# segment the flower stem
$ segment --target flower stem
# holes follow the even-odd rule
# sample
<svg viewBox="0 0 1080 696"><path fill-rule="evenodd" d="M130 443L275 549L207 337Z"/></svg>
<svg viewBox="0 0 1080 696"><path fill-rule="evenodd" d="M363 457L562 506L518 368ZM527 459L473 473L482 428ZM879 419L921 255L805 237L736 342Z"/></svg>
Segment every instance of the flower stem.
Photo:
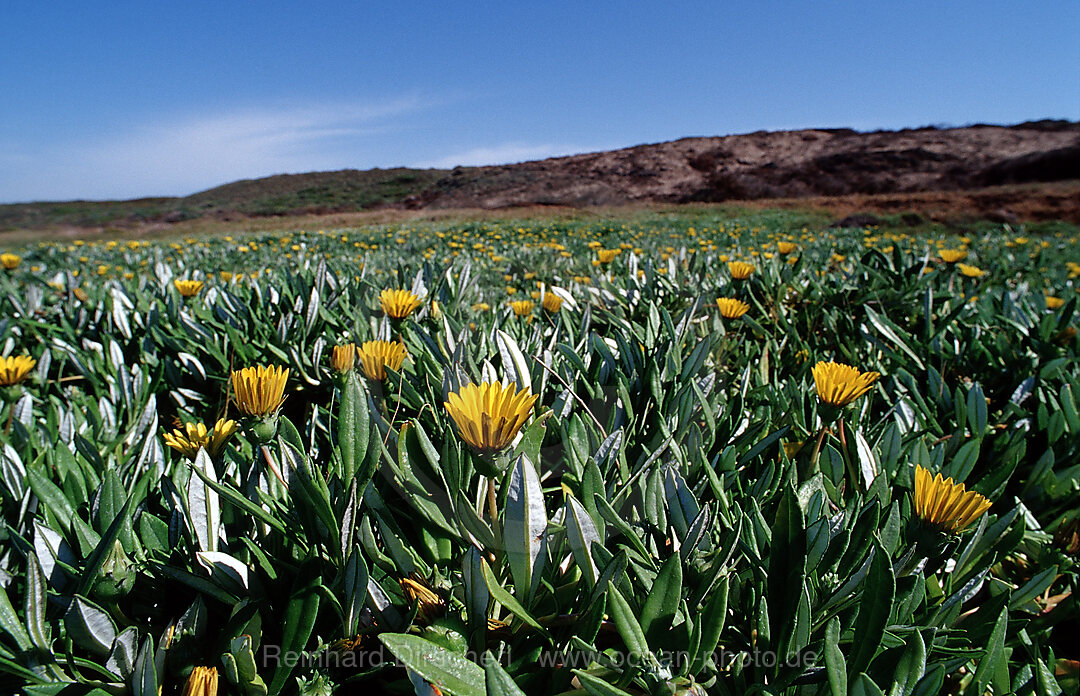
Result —
<svg viewBox="0 0 1080 696"><path fill-rule="evenodd" d="M493 477L488 477L487 495L488 513L493 527L497 525L498 521L497 498L495 482Z"/></svg>
<svg viewBox="0 0 1080 696"><path fill-rule="evenodd" d="M839 420L839 432L843 456L848 475L851 480L851 485L853 491L858 489L858 484L857 473L855 470L854 465L851 459L847 443L846 433L844 421L841 417Z"/></svg>
<svg viewBox="0 0 1080 696"><path fill-rule="evenodd" d="M269 470L277 479L286 491L288 489L288 485L282 474L274 461L268 446L264 444L265 445L261 445L261 451L264 459Z"/></svg>
<svg viewBox="0 0 1080 696"><path fill-rule="evenodd" d="M818 461L823 441L827 431L827 425L823 424L816 439L809 462L808 467L803 480L809 479L811 474L818 469Z"/></svg>
<svg viewBox="0 0 1080 696"><path fill-rule="evenodd" d="M498 520L497 496L494 476L489 476L487 479L487 496L488 514L491 521L491 525L495 538L497 547L501 547L501 535Z"/></svg>

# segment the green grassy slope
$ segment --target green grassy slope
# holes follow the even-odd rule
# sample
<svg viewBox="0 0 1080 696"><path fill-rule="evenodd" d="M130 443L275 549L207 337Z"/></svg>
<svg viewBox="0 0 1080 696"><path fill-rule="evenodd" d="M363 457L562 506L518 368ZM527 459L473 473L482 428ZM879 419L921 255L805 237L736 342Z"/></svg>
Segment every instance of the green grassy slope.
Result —
<svg viewBox="0 0 1080 696"><path fill-rule="evenodd" d="M0 230L45 228L60 226L122 226L150 221L175 222L192 218L221 215L233 212L257 216L282 215L362 210L389 204L398 204L428 188L449 174L447 170L394 169L352 170L281 175L234 182L185 197L163 197L121 201L91 201L41 202L0 205Z"/></svg>

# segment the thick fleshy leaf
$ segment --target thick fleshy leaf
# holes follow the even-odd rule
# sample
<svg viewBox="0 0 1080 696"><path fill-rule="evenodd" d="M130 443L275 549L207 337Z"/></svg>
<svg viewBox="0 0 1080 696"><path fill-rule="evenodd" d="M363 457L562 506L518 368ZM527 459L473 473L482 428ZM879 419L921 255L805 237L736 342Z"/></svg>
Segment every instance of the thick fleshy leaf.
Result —
<svg viewBox="0 0 1080 696"><path fill-rule="evenodd" d="M486 692L485 686L486 678L485 671L475 663L419 636L408 634L383 633L378 637L391 653L402 663L417 673L430 683L436 685L440 691L448 696L485 696Z"/></svg>
<svg viewBox="0 0 1080 696"><path fill-rule="evenodd" d="M594 585L598 576L598 570L592 557L591 548L594 543L601 543L600 536L591 518L585 508L571 495L567 495L564 516L567 532L567 539L576 562L591 589Z"/></svg>
<svg viewBox="0 0 1080 696"><path fill-rule="evenodd" d="M544 497L535 467L526 457L520 456L509 473L503 524L503 538L507 560L518 591L523 594L518 596L526 607L530 605L541 577L546 559L547 531L547 520Z"/></svg>
<svg viewBox="0 0 1080 696"><path fill-rule="evenodd" d="M337 440L343 468L343 480L347 482L357 480L357 489L362 492L373 474L365 464L369 461L368 456L368 443L371 427L366 394L361 386L357 371L351 371L347 374L342 391L337 424Z"/></svg>

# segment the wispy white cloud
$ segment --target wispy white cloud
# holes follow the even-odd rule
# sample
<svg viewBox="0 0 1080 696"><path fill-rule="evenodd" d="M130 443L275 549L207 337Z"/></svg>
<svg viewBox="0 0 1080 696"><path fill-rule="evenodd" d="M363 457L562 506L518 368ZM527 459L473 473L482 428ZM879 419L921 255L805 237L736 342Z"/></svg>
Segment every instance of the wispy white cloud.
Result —
<svg viewBox="0 0 1080 696"><path fill-rule="evenodd" d="M88 198L120 198L159 195L183 195L235 180L283 173L370 166L363 162L364 142L393 128L393 118L424 109L425 105L419 98L410 97L376 103L326 104L297 108L251 109L201 115L148 124L120 133L112 133L88 142L54 143L35 151L25 146L2 160L5 166L0 174L0 201Z"/></svg>
<svg viewBox="0 0 1080 696"><path fill-rule="evenodd" d="M420 162L413 166L424 168L451 168L457 166L479 166L505 164L550 158L587 151L583 148L570 145L546 144L527 144L515 142L469 149L434 159Z"/></svg>

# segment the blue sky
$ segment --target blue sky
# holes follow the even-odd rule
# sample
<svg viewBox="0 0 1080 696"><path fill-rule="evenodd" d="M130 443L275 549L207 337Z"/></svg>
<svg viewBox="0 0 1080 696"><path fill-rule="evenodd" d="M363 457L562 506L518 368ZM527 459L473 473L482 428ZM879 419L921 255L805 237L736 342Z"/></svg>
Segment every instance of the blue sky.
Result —
<svg viewBox="0 0 1080 696"><path fill-rule="evenodd" d="M0 16L0 202L183 195L241 178L327 169L503 163L697 136L804 127L897 128L932 124L1011 123L1040 118L1080 118L1080 3L1070 0L1033 3L958 0L951 2L584 2L255 2L11 1Z"/></svg>

